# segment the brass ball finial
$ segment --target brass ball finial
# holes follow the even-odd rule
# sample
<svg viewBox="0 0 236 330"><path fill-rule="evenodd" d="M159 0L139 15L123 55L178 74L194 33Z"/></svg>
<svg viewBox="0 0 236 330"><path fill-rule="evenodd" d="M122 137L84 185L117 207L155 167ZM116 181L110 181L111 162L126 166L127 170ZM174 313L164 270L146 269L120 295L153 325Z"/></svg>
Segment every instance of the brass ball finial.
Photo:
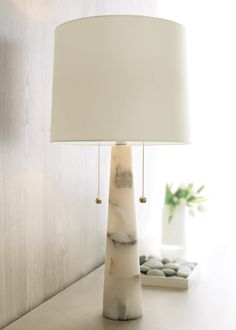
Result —
<svg viewBox="0 0 236 330"><path fill-rule="evenodd" d="M142 203L146 203L147 200L146 197L142 196L139 198L139 202Z"/></svg>
<svg viewBox="0 0 236 330"><path fill-rule="evenodd" d="M95 201L97 205L98 204L102 204L102 199L98 197L97 197Z"/></svg>

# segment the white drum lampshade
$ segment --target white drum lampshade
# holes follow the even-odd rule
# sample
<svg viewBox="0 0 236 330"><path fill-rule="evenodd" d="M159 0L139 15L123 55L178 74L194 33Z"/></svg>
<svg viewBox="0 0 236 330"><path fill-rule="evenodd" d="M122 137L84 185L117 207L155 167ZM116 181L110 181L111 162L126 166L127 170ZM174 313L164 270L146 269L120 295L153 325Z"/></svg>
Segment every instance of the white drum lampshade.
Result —
<svg viewBox="0 0 236 330"><path fill-rule="evenodd" d="M106 257L103 308L103 315L111 319L122 320L134 319L142 316L142 305L136 229L131 148L124 144L181 144L189 142L188 121L186 101L185 61L184 42L184 27L174 22L158 18L139 16L101 16L75 20L61 25L56 29L55 40L51 135L51 142L70 142L116 144L112 147ZM140 202L146 200L143 196Z"/></svg>
<svg viewBox="0 0 236 330"><path fill-rule="evenodd" d="M61 25L56 29L55 42L51 138L51 142L69 142L73 141L88 142L98 141L107 143L115 141L159 143L184 143L189 141L186 111L184 29L181 25L171 21L155 18L139 16L102 16L75 20Z"/></svg>

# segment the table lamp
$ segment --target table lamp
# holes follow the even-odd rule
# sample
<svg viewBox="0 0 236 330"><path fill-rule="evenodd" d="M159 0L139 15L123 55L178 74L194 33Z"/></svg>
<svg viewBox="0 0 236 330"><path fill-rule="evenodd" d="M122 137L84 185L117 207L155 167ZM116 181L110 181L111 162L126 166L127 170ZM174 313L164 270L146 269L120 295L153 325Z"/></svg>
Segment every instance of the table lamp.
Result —
<svg viewBox="0 0 236 330"><path fill-rule="evenodd" d="M124 320L134 319L142 316L142 304L136 228L131 144L183 144L189 142L187 119L185 77L184 29L181 25L171 21L154 17L114 15L83 18L64 23L56 29L55 40L51 132L51 142L74 142L112 145L108 218L103 305L103 315L109 319ZM145 202L146 198L142 195L139 202ZM96 203L102 203L99 195Z"/></svg>

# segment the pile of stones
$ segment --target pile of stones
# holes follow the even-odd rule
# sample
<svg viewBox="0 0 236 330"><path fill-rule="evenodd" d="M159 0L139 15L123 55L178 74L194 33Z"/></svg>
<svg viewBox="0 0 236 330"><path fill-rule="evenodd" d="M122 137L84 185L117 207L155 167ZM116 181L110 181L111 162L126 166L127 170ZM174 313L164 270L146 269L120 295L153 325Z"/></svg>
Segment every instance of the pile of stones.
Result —
<svg viewBox="0 0 236 330"><path fill-rule="evenodd" d="M157 276L166 277L170 277L187 278L191 273L195 267L196 267L197 263L191 262L187 262L186 260L182 259L174 259L172 260L168 258L162 258L158 256L152 255L147 256L142 254L139 258L140 267L140 271L142 275Z"/></svg>

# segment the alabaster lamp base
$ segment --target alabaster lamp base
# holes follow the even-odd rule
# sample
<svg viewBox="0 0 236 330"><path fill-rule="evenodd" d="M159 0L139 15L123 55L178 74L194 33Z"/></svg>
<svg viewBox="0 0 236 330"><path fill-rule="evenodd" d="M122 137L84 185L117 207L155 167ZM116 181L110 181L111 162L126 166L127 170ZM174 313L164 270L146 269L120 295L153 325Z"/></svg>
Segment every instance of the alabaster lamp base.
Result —
<svg viewBox="0 0 236 330"><path fill-rule="evenodd" d="M108 318L118 320L129 320L138 318L142 316L142 306L141 285L138 254L135 211L134 196L131 147L124 145L116 145L112 147L110 181L109 206L108 215L107 240L105 266L104 291L103 304L103 315Z"/></svg>

